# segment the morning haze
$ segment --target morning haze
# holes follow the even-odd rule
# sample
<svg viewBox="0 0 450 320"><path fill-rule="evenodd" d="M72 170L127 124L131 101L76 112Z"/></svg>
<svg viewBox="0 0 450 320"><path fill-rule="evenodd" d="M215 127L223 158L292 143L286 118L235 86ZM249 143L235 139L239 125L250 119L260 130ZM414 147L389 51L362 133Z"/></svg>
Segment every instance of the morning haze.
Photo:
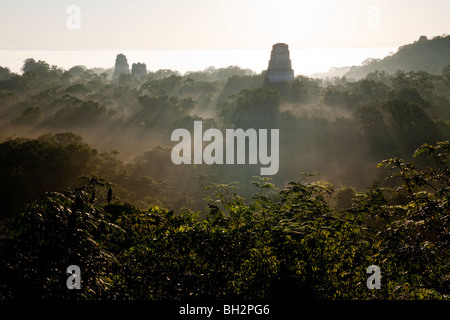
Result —
<svg viewBox="0 0 450 320"><path fill-rule="evenodd" d="M446 14L450 11L450 2L442 0L434 0L425 4L421 1L354 0L336 1L328 0L308 1L286 0L270 1L248 0L227 0L209 1L205 0L175 1L158 0L146 1L135 0L91 1L32 1L18 0L4 3L0 14L2 48L55 49L88 49L92 50L107 49L133 50L168 49L188 50L229 49L265 49L278 42L288 43L293 48L342 47L396 47L414 41L421 33L430 36L444 34L450 25ZM67 9L71 4L81 8L82 20L81 29L76 32L66 29ZM369 15L377 13L373 6L379 9L381 28L368 26Z"/></svg>

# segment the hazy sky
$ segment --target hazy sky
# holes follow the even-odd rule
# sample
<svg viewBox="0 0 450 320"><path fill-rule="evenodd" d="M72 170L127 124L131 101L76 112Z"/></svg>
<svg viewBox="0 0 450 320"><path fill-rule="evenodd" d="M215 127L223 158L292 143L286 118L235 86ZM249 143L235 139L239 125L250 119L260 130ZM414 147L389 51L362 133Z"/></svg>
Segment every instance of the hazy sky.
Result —
<svg viewBox="0 0 450 320"><path fill-rule="evenodd" d="M415 41L422 35L430 37L450 33L450 0L444 0L288 0L70 0L8 1L0 0L0 48L65 49L119 49L123 50L176 49L256 49L269 48L276 42L286 42L292 48L347 47L387 47L398 46ZM80 15L66 11L71 4L80 8ZM73 27L79 21L80 28L71 29L67 25L67 21Z"/></svg>

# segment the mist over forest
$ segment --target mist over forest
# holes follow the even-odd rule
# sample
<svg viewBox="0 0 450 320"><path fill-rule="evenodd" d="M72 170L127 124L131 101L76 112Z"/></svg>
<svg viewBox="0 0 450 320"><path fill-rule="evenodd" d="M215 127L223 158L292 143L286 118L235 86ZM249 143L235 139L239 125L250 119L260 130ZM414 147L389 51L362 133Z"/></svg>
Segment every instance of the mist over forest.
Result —
<svg viewBox="0 0 450 320"><path fill-rule="evenodd" d="M171 132L179 127L192 130L194 120L202 120L204 128L244 128L280 128L280 168L278 174L272 177L272 182L282 187L301 172L320 173L319 179L330 182L337 187L364 188L385 174L375 165L383 159L393 157L408 158L421 143L434 143L448 138L450 117L448 80L450 69L444 66L436 73L397 70L392 72L374 70L357 81L346 77L321 80L298 75L293 82L264 84L264 74L233 66L218 69L211 67L203 71L189 72L183 75L173 70L160 70L139 75L103 73L76 66L65 70L31 58L24 61L22 75L9 73L7 68L2 68L0 85L1 93L1 125L0 138L5 141L4 147L15 142L20 148L27 142L16 138L38 139L33 143L60 143L58 134L65 133L69 142L81 145L92 154L72 176L62 179L57 172L48 172L46 180L56 180L55 186L43 181L38 181L25 191L25 198L32 200L42 192L72 186L80 175L96 174L117 184L121 191L118 195L122 201L129 201L144 209L150 205L162 205L175 209L194 206L198 210L204 209L204 187L212 183L239 182L239 187L250 197L253 191L249 182L253 176L259 175L259 165L174 165L169 156L174 143L170 141ZM22 178L31 181L28 176L40 173L20 164ZM57 161L34 149L40 161ZM17 159L18 163L9 162L3 167L12 166L5 173L17 168L22 160ZM444 40L438 37L427 42L441 44ZM12 178L3 176L3 182ZM12 191L8 188L2 194ZM173 189L171 196L166 193Z"/></svg>
<svg viewBox="0 0 450 320"><path fill-rule="evenodd" d="M378 252L377 242L359 247L359 241L349 242L350 238L364 235L370 238L414 209L418 219L432 219L420 216L415 191L425 186L411 176L432 180L444 187L431 190L427 203L442 204L433 209L422 203L422 210L438 210L442 228L406 236L418 240L413 250L425 250L429 261L436 261L440 269L425 275L425 280L409 279L407 260L394 258L389 280L403 288L394 293L392 287L383 292L384 297L448 297L448 223L448 171L442 170L443 176L428 176L393 160L377 167L385 159L401 159L425 167L434 165L427 157L413 157L417 149L443 160L450 136L450 36L419 40L382 60L367 60L363 66L353 67L342 77L317 79L299 75L289 82L267 83L266 74L234 66L181 73L174 70L163 70L116 74L112 70L90 69L78 65L66 70L31 57L24 61L22 74L11 73L7 67L0 67L0 217L5 223L1 230L18 230L5 224L19 215L26 226L27 219L52 207L49 201L56 201L66 208L106 212L106 220L119 225L128 236L120 237L112 231L92 235L101 245L92 249L85 257L110 259L99 252L105 250L116 256L128 268L132 268L133 251L121 252L158 236L158 231L151 229L143 241L131 226L144 218L152 227L158 214L169 231L188 237L186 230L198 230L200 221L209 221L212 234L222 228L233 238L240 227L273 230L273 237L292 246L297 239L305 249L301 256L312 258L315 247L305 240L314 235L303 229L281 224L290 219L305 219L303 213L311 211L318 230L329 223L323 217L330 215L339 222L336 249L347 243L360 255L358 264L354 255L337 250L329 260L348 262L348 268L361 268L370 262L361 252ZM305 266L290 264L294 258L283 267L282 255L296 255L295 250L288 253L265 237L266 242L243 258L225 250L222 256L238 258L239 274L222 270L217 280L210 274L201 279L181 274L177 268L167 281L146 283L156 289L149 296L137 289L138 281L132 274L110 277L100 266L101 275L92 270L92 278L107 277L108 285L90 284L106 297L115 298L128 294L137 299L196 297L243 297L266 298L288 296L279 289L295 277L295 294L321 298L374 297L359 288L347 295L341 290L336 293L337 277L324 284L325 273L319 276L312 269L296 274L294 270ZM279 170L276 175L260 177L260 165L176 165L170 160L173 143L170 136L175 129L184 128L192 131L195 120L202 120L203 131L209 128L276 129L280 130ZM413 245L402 237L394 241L387 232L383 239L392 246L379 254L392 258L395 244ZM180 246L178 253L152 271L155 275L185 254ZM244 263L260 259L264 266L261 275L252 273L251 266ZM10 239L26 252L26 248L12 240L34 235L25 228ZM221 264L198 250L212 266L204 266L213 270ZM16 257L4 275L14 274L14 263L27 263ZM272 272L280 276L269 283L258 282ZM18 291L5 284L5 295L20 296ZM390 179L385 179L398 167L405 175ZM332 236L325 231L319 235L328 244ZM280 205L269 197L285 195ZM246 244L253 243L250 238L242 238L242 253ZM360 231L344 232L347 223ZM41 290L67 298L65 292ZM348 277L344 283L358 283L348 272ZM385 193L388 188L400 188L402 192ZM198 260L191 271L193 275L202 264ZM254 288L246 284L247 276L254 280ZM432 247L446 248L439 256ZM222 289L216 292L208 291L208 286ZM423 261L410 263L415 266L423 266ZM246 214L254 212L255 222ZM411 282L411 290L401 286ZM419 247L425 240L430 247ZM165 242L158 249L170 247ZM57 194L66 190L72 195ZM311 176L306 181L301 173ZM276 263L269 259L273 253ZM407 188L402 182L406 176Z"/></svg>

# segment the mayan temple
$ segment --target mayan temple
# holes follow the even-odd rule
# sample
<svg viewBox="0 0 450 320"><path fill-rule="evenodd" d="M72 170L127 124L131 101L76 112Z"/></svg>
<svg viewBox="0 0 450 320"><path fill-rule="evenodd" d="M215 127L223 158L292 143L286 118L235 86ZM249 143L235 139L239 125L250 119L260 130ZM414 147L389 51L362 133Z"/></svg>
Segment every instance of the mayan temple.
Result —
<svg viewBox="0 0 450 320"><path fill-rule="evenodd" d="M130 74L129 66L126 56L123 54L118 54L116 57L115 66L113 75L113 79L118 79L121 74Z"/></svg>
<svg viewBox="0 0 450 320"><path fill-rule="evenodd" d="M289 49L287 44L282 43L278 43L272 46L271 56L268 67L266 75L266 80L271 83L277 82L290 81L294 81L294 71L293 71L289 54Z"/></svg>

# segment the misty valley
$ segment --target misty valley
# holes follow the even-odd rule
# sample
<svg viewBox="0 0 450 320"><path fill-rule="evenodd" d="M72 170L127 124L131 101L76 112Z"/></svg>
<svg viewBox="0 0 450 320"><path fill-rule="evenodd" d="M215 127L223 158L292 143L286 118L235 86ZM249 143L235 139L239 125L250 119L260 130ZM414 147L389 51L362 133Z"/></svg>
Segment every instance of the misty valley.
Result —
<svg viewBox="0 0 450 320"><path fill-rule="evenodd" d="M257 299L295 301L303 299L449 299L450 277L450 195L449 162L450 150L450 36L407 44L393 56L350 69L347 76L318 79L293 74L287 44L275 44L267 71L260 73L234 66L181 73L174 70L148 71L143 63L135 63L130 70L126 56L118 54L114 69L89 69L79 65L66 70L32 58L25 60L21 74L11 73L7 67L0 67L0 223L0 300L23 299L153 300L190 299ZM447 60L433 59L433 71L419 65L409 68L424 49L436 48ZM82 289L66 290L67 266L80 266ZM380 289L368 290L366 267L379 265L383 279Z"/></svg>

